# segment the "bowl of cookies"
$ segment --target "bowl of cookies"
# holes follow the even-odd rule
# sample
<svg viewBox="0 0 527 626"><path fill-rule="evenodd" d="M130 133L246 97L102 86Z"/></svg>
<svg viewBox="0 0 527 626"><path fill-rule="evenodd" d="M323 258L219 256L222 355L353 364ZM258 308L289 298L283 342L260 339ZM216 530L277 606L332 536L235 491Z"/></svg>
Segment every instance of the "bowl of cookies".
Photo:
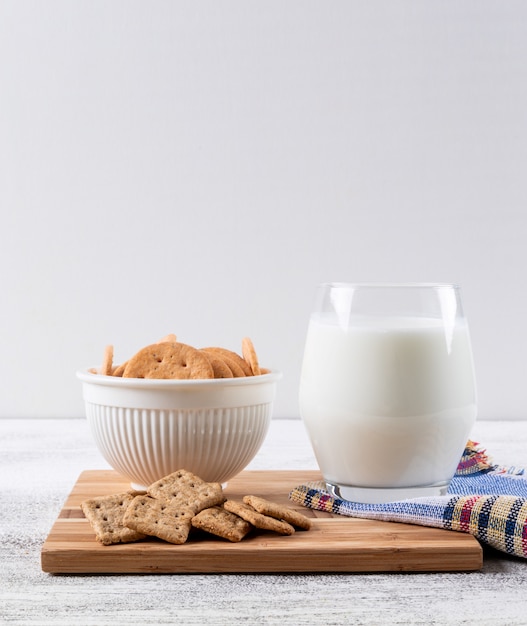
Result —
<svg viewBox="0 0 527 626"><path fill-rule="evenodd" d="M113 346L106 346L101 365L76 372L82 384L86 416L97 447L110 466L128 479L134 489L140 489L181 468L198 475L208 482L225 483L244 469L257 454L268 432L277 383L281 376L281 372L261 367L252 342L249 338L243 338L240 352L221 347L197 348L181 342L172 334L141 349L123 363L113 364Z"/></svg>

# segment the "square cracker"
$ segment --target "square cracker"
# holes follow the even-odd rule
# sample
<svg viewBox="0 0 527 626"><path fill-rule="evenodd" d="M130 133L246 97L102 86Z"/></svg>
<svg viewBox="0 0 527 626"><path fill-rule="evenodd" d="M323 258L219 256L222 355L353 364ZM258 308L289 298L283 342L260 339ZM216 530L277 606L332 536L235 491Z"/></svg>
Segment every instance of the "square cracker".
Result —
<svg viewBox="0 0 527 626"><path fill-rule="evenodd" d="M124 518L124 523L127 527L150 536L154 536L173 544L181 544L185 543L191 528L191 521L194 514L190 509L182 507L177 503L164 500L157 500L146 495L140 495L135 497L129 505Z"/></svg>
<svg viewBox="0 0 527 626"><path fill-rule="evenodd" d="M250 523L257 528L276 532L282 535L290 535L294 534L295 530L293 526L286 522L260 513L246 503L233 500L227 500L224 504L225 509L237 515Z"/></svg>
<svg viewBox="0 0 527 626"><path fill-rule="evenodd" d="M238 516L220 507L215 506L203 510L192 519L192 526L233 542L239 542L250 532L252 525Z"/></svg>
<svg viewBox="0 0 527 626"><path fill-rule="evenodd" d="M184 508L191 509L195 515L206 508L221 504L223 503L224 499L222 487L220 483L208 483L192 473L182 469L172 473L149 486L147 490L148 495L153 498L165 500L178 504Z"/></svg>
<svg viewBox="0 0 527 626"><path fill-rule="evenodd" d="M296 527L306 530L311 529L311 520L301 513L290 508L254 495L248 495L243 497L243 502L262 514L287 522Z"/></svg>
<svg viewBox="0 0 527 626"><path fill-rule="evenodd" d="M129 491L124 493L102 496L83 501L80 506L93 529L95 533L97 541L104 545L133 542L145 538L145 534L129 528L124 523L124 516L127 508L139 492Z"/></svg>

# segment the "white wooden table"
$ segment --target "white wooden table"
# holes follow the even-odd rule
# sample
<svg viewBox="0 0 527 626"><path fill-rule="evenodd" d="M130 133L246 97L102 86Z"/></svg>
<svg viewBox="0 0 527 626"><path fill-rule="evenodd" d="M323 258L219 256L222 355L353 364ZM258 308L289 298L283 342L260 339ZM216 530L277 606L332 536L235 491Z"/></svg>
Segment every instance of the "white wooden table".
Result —
<svg viewBox="0 0 527 626"><path fill-rule="evenodd" d="M93 575L53 576L40 571L40 549L79 474L86 469L104 469L109 467L96 450L86 421L82 419L2 419L0 423L0 624L56 624L90 626L145 624L315 624L432 624L527 625L527 560L513 558L485 548L483 570L471 573L405 574L170 575ZM274 420L264 446L248 469L316 469L316 463L300 420ZM486 447L498 463L527 466L527 422L478 422L471 436Z"/></svg>

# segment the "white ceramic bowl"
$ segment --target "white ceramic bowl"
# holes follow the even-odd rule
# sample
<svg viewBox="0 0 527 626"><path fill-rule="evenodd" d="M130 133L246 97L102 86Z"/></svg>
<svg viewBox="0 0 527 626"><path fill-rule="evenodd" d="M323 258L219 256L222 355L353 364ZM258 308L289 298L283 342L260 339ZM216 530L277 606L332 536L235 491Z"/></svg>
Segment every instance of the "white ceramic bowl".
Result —
<svg viewBox="0 0 527 626"><path fill-rule="evenodd" d="M93 374L87 370L76 373L82 383L87 417L96 443L102 455L111 466L129 480L134 488L142 488L178 469L187 469L207 481L224 483L244 469L260 449L269 428L277 383L282 373L275 371L263 375L240 378L199 380L163 380L122 378Z"/></svg>

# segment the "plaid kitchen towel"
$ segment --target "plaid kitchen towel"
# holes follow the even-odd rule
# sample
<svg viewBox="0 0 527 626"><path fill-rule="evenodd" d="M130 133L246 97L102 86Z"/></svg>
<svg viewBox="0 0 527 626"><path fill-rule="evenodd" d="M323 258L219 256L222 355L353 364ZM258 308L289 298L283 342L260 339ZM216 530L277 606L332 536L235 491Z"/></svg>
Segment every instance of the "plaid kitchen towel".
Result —
<svg viewBox="0 0 527 626"><path fill-rule="evenodd" d="M367 504L345 501L332 496L328 493L324 482L308 483L296 487L289 495L290 499L307 507L336 514L386 521L410 523L470 533L481 541L499 550L518 557L527 558L527 477L523 468L493 465L485 451L476 443L469 440L446 496L416 498L381 504Z"/></svg>

